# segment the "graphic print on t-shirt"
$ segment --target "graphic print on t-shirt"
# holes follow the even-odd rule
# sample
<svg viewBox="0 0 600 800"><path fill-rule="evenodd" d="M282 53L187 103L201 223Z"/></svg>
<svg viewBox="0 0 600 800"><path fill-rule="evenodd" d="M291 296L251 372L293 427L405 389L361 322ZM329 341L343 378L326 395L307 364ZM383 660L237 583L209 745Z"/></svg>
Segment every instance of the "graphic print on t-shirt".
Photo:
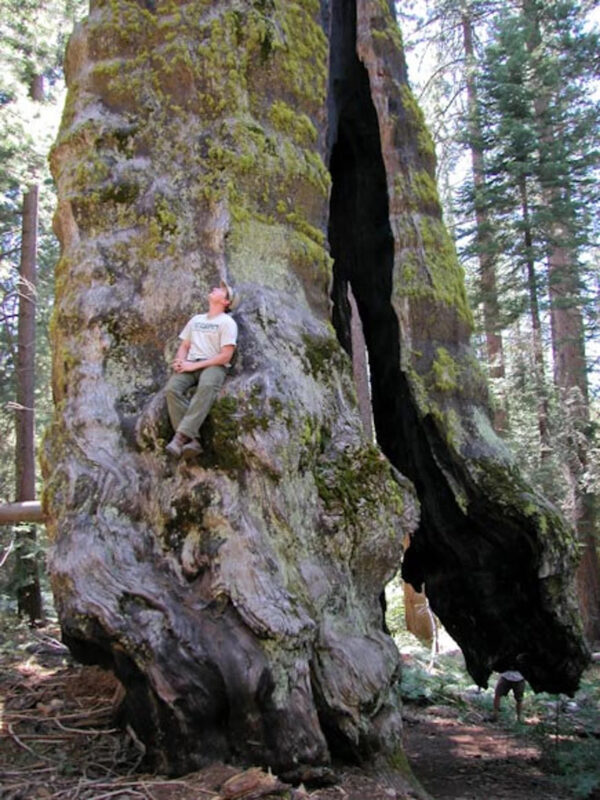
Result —
<svg viewBox="0 0 600 800"><path fill-rule="evenodd" d="M229 315L221 314L216 317L210 318L204 313L193 317L189 321L180 335L180 338L186 341L190 341L190 349L187 357L191 360L211 358L218 354L224 345L235 345L237 340L237 324Z"/></svg>

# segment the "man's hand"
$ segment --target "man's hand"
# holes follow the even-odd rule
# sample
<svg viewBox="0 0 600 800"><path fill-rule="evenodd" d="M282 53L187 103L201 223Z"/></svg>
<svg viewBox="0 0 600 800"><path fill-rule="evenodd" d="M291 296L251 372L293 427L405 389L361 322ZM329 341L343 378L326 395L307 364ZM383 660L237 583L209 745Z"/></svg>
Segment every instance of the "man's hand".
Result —
<svg viewBox="0 0 600 800"><path fill-rule="evenodd" d="M184 365L191 362L185 362L191 345L190 341L183 340L180 344L174 358L172 365L173 370L177 373L185 372L190 370L185 369Z"/></svg>
<svg viewBox="0 0 600 800"><path fill-rule="evenodd" d="M198 361L189 361L184 358L189 349L189 343L185 343L186 347L182 346L178 351L172 365L173 370L178 373L188 372L192 372L214 366L226 366L232 359L235 349L235 345L224 345L218 354L212 358Z"/></svg>
<svg viewBox="0 0 600 800"><path fill-rule="evenodd" d="M172 365L173 369L176 373L180 373L191 372L198 370L200 366L199 362L190 361L180 358L176 358Z"/></svg>

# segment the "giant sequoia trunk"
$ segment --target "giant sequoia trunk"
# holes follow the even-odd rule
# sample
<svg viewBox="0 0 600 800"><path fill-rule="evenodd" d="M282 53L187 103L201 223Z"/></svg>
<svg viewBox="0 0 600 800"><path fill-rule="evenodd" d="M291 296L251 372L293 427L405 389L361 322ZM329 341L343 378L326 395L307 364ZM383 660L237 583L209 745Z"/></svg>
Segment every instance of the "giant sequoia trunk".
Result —
<svg viewBox="0 0 600 800"><path fill-rule="evenodd" d="M181 772L214 757L264 763L288 773L325 766L334 755L360 760L380 753L393 764L401 757L397 651L384 630L379 598L386 582L399 567L403 536L412 534L404 575L418 587L425 580L432 607L463 647L471 673L484 684L493 668L518 665L536 688L572 692L586 660L569 587L576 549L557 514L530 491L488 425L483 381L467 345L471 324L459 267L439 213L431 143L407 85L399 35L389 5L381 0L249 0L141 3L94 2L88 20L73 34L67 56L69 98L52 162L59 189L57 228L62 244L53 332L55 416L45 447L45 505L53 542L50 566L64 637L79 658L110 665L126 687L125 711L159 767ZM170 465L163 452L169 431L161 389L168 375L168 354L178 331L218 278L225 276L241 289L239 358L202 432L204 454L196 465ZM349 283L358 304L369 353L375 426L383 455L363 434L351 379ZM328 292L332 270L326 235L333 258L333 329ZM420 522L412 488L401 472L414 482L421 506Z"/></svg>

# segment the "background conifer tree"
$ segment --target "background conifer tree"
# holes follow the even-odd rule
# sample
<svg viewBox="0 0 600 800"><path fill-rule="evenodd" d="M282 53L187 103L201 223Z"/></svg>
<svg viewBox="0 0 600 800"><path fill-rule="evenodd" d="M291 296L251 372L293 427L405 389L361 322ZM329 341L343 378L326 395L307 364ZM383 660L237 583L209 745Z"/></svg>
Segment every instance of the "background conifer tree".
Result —
<svg viewBox="0 0 600 800"><path fill-rule="evenodd" d="M569 0L519 0L507 3L430 0L425 17L413 23L415 41L422 52L444 53L427 74L416 75L425 92L425 110L430 116L440 112L440 95L455 109L452 146L462 145L470 167L447 203L454 218L457 241L471 277L471 295L480 325L479 342L492 379L499 362L491 356L490 335L500 335L506 377L491 381L496 398L507 395L511 444L543 490L560 504L578 530L583 552L579 595L589 637L600 639L600 592L598 588L597 527L594 421L596 417L597 358L588 343L597 341L598 266L594 258L597 238L598 194L598 38L588 16L596 4ZM462 24L462 70L458 29ZM493 265L492 282L485 265ZM457 186L455 178L441 183Z"/></svg>

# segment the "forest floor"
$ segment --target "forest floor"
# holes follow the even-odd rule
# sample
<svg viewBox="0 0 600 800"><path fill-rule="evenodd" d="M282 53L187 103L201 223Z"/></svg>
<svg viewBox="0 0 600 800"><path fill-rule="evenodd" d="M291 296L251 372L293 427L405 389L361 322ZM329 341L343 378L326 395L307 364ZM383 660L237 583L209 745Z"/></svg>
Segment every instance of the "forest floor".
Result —
<svg viewBox="0 0 600 800"><path fill-rule="evenodd" d="M23 627L0 631L0 800L235 800L269 799L310 800L384 800L416 798L420 794L401 791L383 775L346 767L334 771L336 783L320 788L313 786L287 787L260 769L244 770L220 763L177 780L139 771L143 753L133 731L114 728L114 714L121 690L111 675L98 669L74 664L58 640L56 628L33 630ZM496 724L490 720L492 690L481 692L467 686L459 655L445 656L437 668L428 667L415 655L403 655L405 680L403 684L405 748L412 770L434 800L569 800L574 797L600 800L600 711L599 704L600 664L592 667L586 683L574 701L526 694L524 723L516 724L511 697Z"/></svg>

